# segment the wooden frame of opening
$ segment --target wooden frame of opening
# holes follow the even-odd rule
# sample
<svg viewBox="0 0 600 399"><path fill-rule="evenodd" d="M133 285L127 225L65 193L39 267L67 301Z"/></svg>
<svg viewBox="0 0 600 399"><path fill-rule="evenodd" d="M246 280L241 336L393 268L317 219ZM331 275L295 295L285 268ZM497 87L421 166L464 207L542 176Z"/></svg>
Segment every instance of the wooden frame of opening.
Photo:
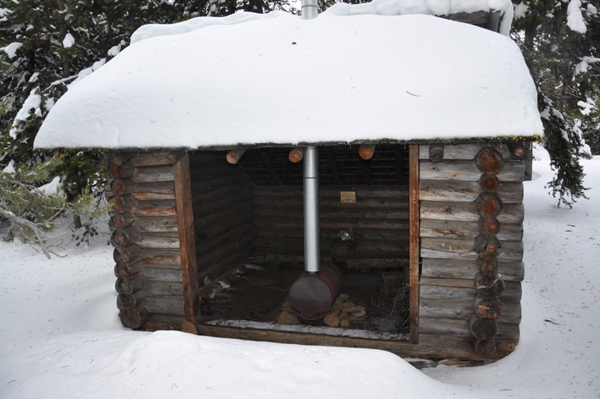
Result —
<svg viewBox="0 0 600 399"><path fill-rule="evenodd" d="M180 246L185 316L187 321L194 323L198 308L198 288L196 264L193 222L189 156L186 154L173 165ZM419 145L409 145L409 179L410 263L409 270L410 300L409 339L410 344L419 344L418 314L419 308L419 159ZM406 353L401 348L409 344L404 342L395 342L375 341L371 344L367 344L368 340L342 337L335 337L316 335L312 338L296 333L286 333L274 331L246 330L238 330L231 328L202 325L198 324L197 329L200 334L248 339L269 340L280 342L367 347L385 349L398 353Z"/></svg>

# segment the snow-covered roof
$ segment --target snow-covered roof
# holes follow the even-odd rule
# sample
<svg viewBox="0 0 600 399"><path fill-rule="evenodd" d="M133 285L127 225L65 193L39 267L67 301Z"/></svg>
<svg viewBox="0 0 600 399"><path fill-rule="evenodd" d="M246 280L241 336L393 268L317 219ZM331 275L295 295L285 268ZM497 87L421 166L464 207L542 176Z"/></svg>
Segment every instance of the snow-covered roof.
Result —
<svg viewBox="0 0 600 399"><path fill-rule="evenodd" d="M528 136L542 133L534 85L519 49L508 37L476 27L425 15L384 16L380 15L353 15L352 6L335 6L330 10L309 21L284 13L273 13L265 15L237 14L224 18L201 18L167 27L147 26L134 33L134 43L105 65L72 87L53 107L35 140L35 147L134 148L172 147L177 148L221 147L265 143L288 145L303 143L367 141L384 139L405 141L479 137Z"/></svg>

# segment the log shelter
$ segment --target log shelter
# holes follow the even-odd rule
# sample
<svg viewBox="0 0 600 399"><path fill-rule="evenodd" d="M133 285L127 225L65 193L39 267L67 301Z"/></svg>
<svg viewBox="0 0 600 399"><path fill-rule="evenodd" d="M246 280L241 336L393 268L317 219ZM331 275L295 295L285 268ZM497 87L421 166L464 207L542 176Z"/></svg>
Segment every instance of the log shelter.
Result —
<svg viewBox="0 0 600 399"><path fill-rule="evenodd" d="M104 148L108 182L105 193L114 206L109 219L119 315L124 327L149 331L175 329L210 336L313 345L326 345L384 349L404 357L494 360L510 354L518 344L523 274L523 181L531 179L531 143L542 128L518 135L500 125L496 135L470 134L460 137L411 136L342 140L325 136L320 140L283 140L276 142L219 143L216 137L213 144L137 147L123 143ZM297 277L304 262L303 241L302 156L307 145L319 147L320 260L337 265L345 276L343 290L368 312L345 328L324 326L321 322L282 327L274 321L291 283L287 276ZM402 321L383 313L370 317L381 289L385 295L387 285L403 286L407 309ZM485 10L443 16L497 32L504 13ZM234 280L247 271L263 282L258 297L244 296L251 288L231 282L231 294L215 296L214 283ZM241 320L236 311L253 301L260 302L268 294L279 298L267 313ZM406 90L409 101L419 96ZM69 145L37 144L44 148ZM535 97L528 104L537 112Z"/></svg>

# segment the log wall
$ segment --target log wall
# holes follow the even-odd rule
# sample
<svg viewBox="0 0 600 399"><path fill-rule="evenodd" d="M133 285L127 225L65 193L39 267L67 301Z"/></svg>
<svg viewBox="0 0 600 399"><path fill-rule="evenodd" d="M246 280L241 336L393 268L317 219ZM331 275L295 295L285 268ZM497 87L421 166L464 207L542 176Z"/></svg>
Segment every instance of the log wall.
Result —
<svg viewBox="0 0 600 399"><path fill-rule="evenodd" d="M105 162L109 177L105 195L114 204L109 223L111 231L111 243L115 247L113 255L115 263L114 271L117 278L115 287L118 294L117 303L121 320L124 326L135 329L142 328L152 315L184 315L182 279L177 222L173 166L184 154L173 152L130 153L112 153L106 153Z"/></svg>
<svg viewBox="0 0 600 399"><path fill-rule="evenodd" d="M407 188L395 185L388 186L321 186L320 191L320 243L322 259L327 262L346 263L348 268L364 271L375 269L402 269L408 265L408 207ZM256 186L254 190L254 199L256 206L256 222L258 229L258 237L256 243L256 255L265 257L267 261L275 263L303 263L304 234L303 227L303 186ZM343 191L356 192L356 203L341 203L339 194ZM351 231L354 240L342 241L341 230Z"/></svg>
<svg viewBox="0 0 600 399"><path fill-rule="evenodd" d="M202 287L205 276L215 277L227 270L240 265L254 252L254 243L257 238L254 220L253 186L241 167L228 164L224 154L190 153L190 173L194 226L198 284Z"/></svg>
<svg viewBox="0 0 600 399"><path fill-rule="evenodd" d="M474 355L480 357L500 357L510 353L519 339L521 284L524 275L523 254L523 183L529 172L527 155L515 150L515 143L480 142L460 145L421 145L419 171L421 266L419 312L419 333L422 338L436 335L461 337L470 340Z"/></svg>

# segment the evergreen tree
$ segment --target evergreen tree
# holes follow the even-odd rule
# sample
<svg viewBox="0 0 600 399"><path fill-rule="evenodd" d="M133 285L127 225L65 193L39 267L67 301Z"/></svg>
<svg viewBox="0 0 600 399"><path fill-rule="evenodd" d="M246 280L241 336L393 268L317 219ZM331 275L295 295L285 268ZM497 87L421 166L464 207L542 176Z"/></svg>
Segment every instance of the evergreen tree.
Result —
<svg viewBox="0 0 600 399"><path fill-rule="evenodd" d="M584 137L598 150L595 146L600 135L597 113L593 114L593 109L597 109L600 90L600 18L598 0L579 0L561 1L539 0L525 0L515 3L515 20L513 24L513 37L520 46L538 89L538 101L545 132L544 146L550 154L552 167L556 172L555 177L548 185L554 196L558 196L560 203L570 206L578 198L585 197L585 189L583 185L583 169L579 162L580 158L585 157ZM587 116L581 113L589 111Z"/></svg>

